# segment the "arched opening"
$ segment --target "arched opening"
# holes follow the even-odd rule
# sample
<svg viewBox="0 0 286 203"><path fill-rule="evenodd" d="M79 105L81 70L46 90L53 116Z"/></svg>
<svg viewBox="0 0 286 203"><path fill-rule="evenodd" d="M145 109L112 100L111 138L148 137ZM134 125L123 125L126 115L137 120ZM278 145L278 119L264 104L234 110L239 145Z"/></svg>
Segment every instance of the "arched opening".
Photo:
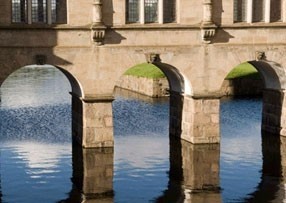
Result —
<svg viewBox="0 0 286 203"><path fill-rule="evenodd" d="M273 144L266 140L280 137L283 127L282 120L283 93L285 76L283 72L283 68L278 64L264 60L258 61L250 61L239 65L227 76L228 82L231 86L231 97L221 99L221 145L220 172L223 201L227 202L233 200L242 201L259 200L263 192L264 198L274 200L277 195L281 197L277 192L281 189L280 181L272 181L280 179L279 171L282 164L280 157L272 157L274 154L278 155L276 147L280 151L279 143ZM273 184L271 190L265 190L264 186ZM269 156L273 158L270 161ZM273 172L271 175L269 171Z"/></svg>
<svg viewBox="0 0 286 203"><path fill-rule="evenodd" d="M70 91L74 91L75 94L81 95L80 87L73 76L61 68L57 68L48 65L42 66L33 65L23 67L12 73L1 85L0 121L1 141L1 175L2 201L7 202L22 202L41 201L44 195L49 202L55 202L65 198L70 190L72 186L70 179L72 175L71 158L72 151L71 120L72 117Z"/></svg>
<svg viewBox="0 0 286 203"><path fill-rule="evenodd" d="M172 121L171 116L175 115L175 104L179 105L181 103L173 103L185 90L183 77L179 73L177 69L168 64L160 63L149 64L145 63L127 70L117 85L125 90L116 88L116 95L113 103L115 148L115 172L114 179L115 201L131 201L135 199L139 199L146 202L157 198L168 185L168 174L166 174L170 167L169 158L169 134L172 134ZM163 93L168 88L167 94L159 98L157 92L154 97L146 96L148 90L152 89L154 82L157 87L154 88L163 89ZM147 89L144 96L143 89ZM162 83L167 82L167 87ZM140 85L148 87L137 87ZM176 123L177 127L181 125ZM181 109L181 106L176 107Z"/></svg>

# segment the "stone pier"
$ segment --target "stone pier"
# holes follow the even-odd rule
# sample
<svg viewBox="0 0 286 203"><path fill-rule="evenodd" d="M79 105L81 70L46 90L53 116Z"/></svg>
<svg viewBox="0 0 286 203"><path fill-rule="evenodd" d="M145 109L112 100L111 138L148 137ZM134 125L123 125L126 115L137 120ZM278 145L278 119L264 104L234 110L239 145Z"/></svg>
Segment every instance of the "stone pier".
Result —
<svg viewBox="0 0 286 203"><path fill-rule="evenodd" d="M109 147L113 147L114 142L113 133L112 103L113 99L112 97L103 97L99 98L95 97L85 98L80 98L73 94L72 99L72 128L73 138L85 148Z"/></svg>
<svg viewBox="0 0 286 203"><path fill-rule="evenodd" d="M263 91L263 102L262 123L262 131L265 133L274 135L278 135L286 136L286 119L285 115L286 111L286 107L284 107L285 99L285 93L282 91L267 89Z"/></svg>
<svg viewBox="0 0 286 203"><path fill-rule="evenodd" d="M220 102L218 98L201 98L189 97L185 96L184 99L183 111L182 120L182 133L181 138L190 142L194 144L209 143L220 143L220 131L219 120Z"/></svg>

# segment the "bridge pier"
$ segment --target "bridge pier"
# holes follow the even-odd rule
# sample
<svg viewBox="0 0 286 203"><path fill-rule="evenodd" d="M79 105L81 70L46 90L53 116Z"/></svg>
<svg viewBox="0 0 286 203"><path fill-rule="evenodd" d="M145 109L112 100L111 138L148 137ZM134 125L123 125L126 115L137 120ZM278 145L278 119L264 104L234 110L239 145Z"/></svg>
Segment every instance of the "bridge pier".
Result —
<svg viewBox="0 0 286 203"><path fill-rule="evenodd" d="M263 93L263 102L262 123L262 129L263 133L267 133L268 134L286 136L286 109L285 96L285 92L281 90L282 91L279 90L265 89Z"/></svg>
<svg viewBox="0 0 286 203"><path fill-rule="evenodd" d="M185 96L183 100L182 119L182 131L181 138L194 144L213 143L220 143L220 135L219 116L220 102L218 98L202 98Z"/></svg>
<svg viewBox="0 0 286 203"><path fill-rule="evenodd" d="M72 131L73 139L75 140L85 148L109 147L113 147L114 142L113 133L113 128L112 105L113 97L97 97L81 98L76 95L72 95Z"/></svg>

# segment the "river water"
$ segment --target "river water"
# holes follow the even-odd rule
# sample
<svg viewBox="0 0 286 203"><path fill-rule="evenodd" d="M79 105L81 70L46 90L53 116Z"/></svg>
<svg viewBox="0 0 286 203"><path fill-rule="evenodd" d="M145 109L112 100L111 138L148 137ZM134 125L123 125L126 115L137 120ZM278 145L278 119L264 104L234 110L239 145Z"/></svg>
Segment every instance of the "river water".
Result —
<svg viewBox="0 0 286 203"><path fill-rule="evenodd" d="M280 146L283 140L262 138L260 130L262 101L256 98L230 99L221 100L221 131L222 141L220 145L196 146L176 140L169 139L169 103L168 99L151 99L124 91L117 91L116 99L113 103L115 143L114 154L109 152L103 154L105 160L111 160L110 166L114 164L113 180L95 177L87 183L81 181L81 185L92 185L101 180L104 185L112 185L113 195L109 193L94 200L90 199L85 202L114 202L118 203L163 202L213 203L226 202L285 202L285 194L284 183L281 175L284 171L281 162L285 160L280 151ZM25 67L16 72L7 79L1 88L0 129L0 202L12 203L41 202L80 202L83 197L79 192L85 190L76 184L79 176L76 165L82 162L75 162L75 152L72 148L71 131L71 98L68 93L71 89L67 80L64 75L53 67ZM215 184L219 186L214 191L209 189L204 192L190 193L189 187L201 184L205 186ZM89 163L94 166L99 163Z"/></svg>

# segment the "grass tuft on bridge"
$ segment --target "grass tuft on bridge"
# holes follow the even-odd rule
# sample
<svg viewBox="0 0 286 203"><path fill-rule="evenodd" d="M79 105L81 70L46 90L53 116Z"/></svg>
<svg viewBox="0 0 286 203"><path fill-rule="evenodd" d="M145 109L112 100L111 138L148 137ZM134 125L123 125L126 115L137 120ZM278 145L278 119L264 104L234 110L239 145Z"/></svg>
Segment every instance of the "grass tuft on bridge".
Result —
<svg viewBox="0 0 286 203"><path fill-rule="evenodd" d="M157 67L155 65L146 63L141 63L143 64L139 64L127 70L124 74L125 75L130 75L139 77L152 78L156 79L157 78L164 78L165 76L163 72Z"/></svg>
<svg viewBox="0 0 286 203"><path fill-rule="evenodd" d="M250 64L246 62L247 63L243 63L237 66L227 75L226 79L229 80L240 78L247 78L245 77L252 79L260 79L260 76L257 70Z"/></svg>

